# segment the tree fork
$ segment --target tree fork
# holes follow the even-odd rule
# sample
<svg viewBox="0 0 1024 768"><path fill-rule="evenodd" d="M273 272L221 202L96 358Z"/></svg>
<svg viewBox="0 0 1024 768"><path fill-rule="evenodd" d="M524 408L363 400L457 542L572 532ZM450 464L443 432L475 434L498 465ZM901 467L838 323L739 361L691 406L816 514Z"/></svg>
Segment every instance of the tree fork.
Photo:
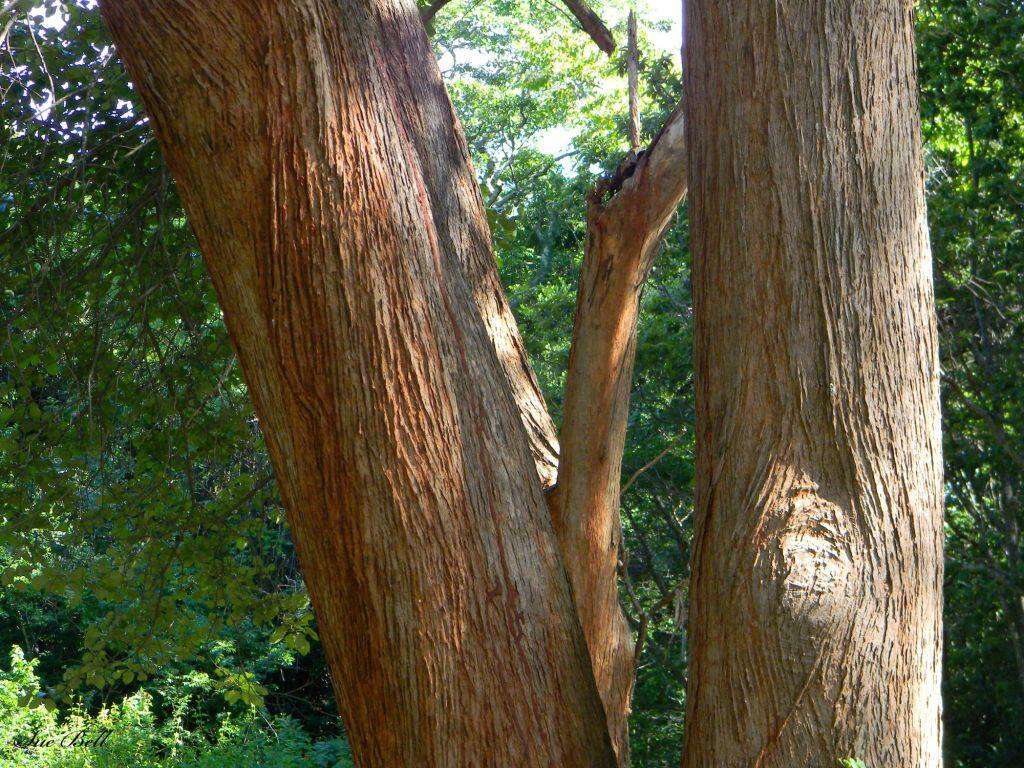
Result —
<svg viewBox="0 0 1024 768"><path fill-rule="evenodd" d="M268 446L317 618L340 707L358 764L370 766L611 767L615 762L601 702L542 490L554 470L554 435L498 279L481 200L466 146L412 0L345 2L310 0L253 4L232 0L109 0L101 8L152 122L206 259Z"/></svg>
<svg viewBox="0 0 1024 768"><path fill-rule="evenodd" d="M661 238L685 191L683 110L677 109L647 152L631 158L590 200L588 241L567 380L565 451L548 507L541 491L553 484L558 448L551 422L498 279L483 210L466 146L415 8L408 0L368 0L339 13L331 0L268 3L256 14L234 1L127 0L101 8L146 107L204 253L262 426L318 620L341 711L358 760L370 765L605 766L628 763L627 719L633 675L632 642L617 601L618 496L640 288Z"/></svg>

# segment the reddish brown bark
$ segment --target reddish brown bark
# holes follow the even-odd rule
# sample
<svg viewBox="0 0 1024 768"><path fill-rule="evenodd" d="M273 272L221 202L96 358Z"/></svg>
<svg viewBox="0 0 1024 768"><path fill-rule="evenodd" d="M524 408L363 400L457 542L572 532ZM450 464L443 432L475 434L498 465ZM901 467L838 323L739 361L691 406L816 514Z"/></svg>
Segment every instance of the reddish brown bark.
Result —
<svg viewBox="0 0 1024 768"><path fill-rule="evenodd" d="M269 447L357 761L368 766L609 766L624 761L633 654L615 592L619 483L640 288L661 234L684 192L682 111L678 109L651 150L599 192L592 204L567 385L562 459L548 517L543 490L554 478L557 443L497 276L479 194L463 141L412 0L311 1L244 3L239 0L107 0L102 9L148 110L207 260ZM910 15L903 4L825 0L791 9L695 0L689 5L687 87L692 120L699 431L698 515L691 622L694 643L686 766L830 765L842 756L894 768L938 766L938 666L941 500L934 323L923 202Z"/></svg>
<svg viewBox="0 0 1024 768"><path fill-rule="evenodd" d="M934 768L941 765L940 690L942 495L936 327L924 199L911 6L894 0L819 0L797 4L688 0L685 71L689 132L697 394L697 499L690 623L692 650L688 696L686 768L830 766L847 757L877 768Z"/></svg>
<svg viewBox="0 0 1024 768"><path fill-rule="evenodd" d="M466 149L413 2L393 0L339 3L327 0L245 3L234 0L120 0L103 4L104 15L146 106L206 258L270 451L352 746L360 766L611 766L614 760L600 701L531 451L551 473L554 439L497 277L482 208Z"/></svg>
<svg viewBox="0 0 1024 768"><path fill-rule="evenodd" d="M588 240L581 274L568 371L561 439L563 456L550 506L590 651L596 680L605 705L612 737L622 762L628 761L627 725L634 674L633 639L618 602L616 567L621 535L619 513L621 464L625 441L640 294L662 236L687 189L681 161L685 154L682 107L675 111L654 143L635 165L624 166L619 177L601 185L593 192L588 215Z"/></svg>

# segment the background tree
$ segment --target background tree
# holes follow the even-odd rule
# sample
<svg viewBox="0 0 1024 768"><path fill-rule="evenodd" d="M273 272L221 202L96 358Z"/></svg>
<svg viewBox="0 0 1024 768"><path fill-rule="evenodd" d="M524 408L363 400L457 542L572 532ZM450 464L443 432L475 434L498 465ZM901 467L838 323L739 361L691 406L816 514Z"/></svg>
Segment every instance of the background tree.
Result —
<svg viewBox="0 0 1024 768"><path fill-rule="evenodd" d="M980 764L1011 765L1024 759L1024 742L1015 727L1024 700L1022 594L1020 472L1022 467L1021 372L1022 306L1020 288L1024 202L1018 190L1024 169L1024 88L1019 41L1024 30L1020 9L1011 3L944 1L924 4L919 11L919 25L924 125L927 143L930 222L936 258L943 359L943 390L947 484L947 657L946 700L950 753Z"/></svg>

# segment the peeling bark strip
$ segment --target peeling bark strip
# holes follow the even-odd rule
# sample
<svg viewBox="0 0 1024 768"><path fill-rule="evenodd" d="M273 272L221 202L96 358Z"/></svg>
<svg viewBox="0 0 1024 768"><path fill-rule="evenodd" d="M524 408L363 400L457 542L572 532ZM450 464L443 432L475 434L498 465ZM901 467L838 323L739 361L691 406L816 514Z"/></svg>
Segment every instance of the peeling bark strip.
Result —
<svg viewBox="0 0 1024 768"><path fill-rule="evenodd" d="M681 106L675 110L648 151L636 162L621 169L620 176L596 188L589 203L587 247L581 274L568 371L562 434L562 455L557 484L551 500L553 518L590 652L597 684L603 698L611 733L621 764L628 764L628 712L634 677L633 640L618 600L616 567L620 538L619 502L621 470L635 352L637 317L642 286L662 237L686 191L684 119Z"/></svg>
<svg viewBox="0 0 1024 768"><path fill-rule="evenodd" d="M781 768L834 766L839 758L858 758L874 768L935 768L940 765L940 689L942 495L936 327L924 198L911 7L892 0L816 0L794 4L692 0L687 3L686 78L692 195L697 401L697 510L691 608L692 653L684 768Z"/></svg>
<svg viewBox="0 0 1024 768"><path fill-rule="evenodd" d="M102 11L146 106L204 253L266 437L357 763L374 767L611 767L614 759L599 696L530 449L551 475L554 437L496 274L481 202L463 139L412 0L245 2L238 0L107 0Z"/></svg>

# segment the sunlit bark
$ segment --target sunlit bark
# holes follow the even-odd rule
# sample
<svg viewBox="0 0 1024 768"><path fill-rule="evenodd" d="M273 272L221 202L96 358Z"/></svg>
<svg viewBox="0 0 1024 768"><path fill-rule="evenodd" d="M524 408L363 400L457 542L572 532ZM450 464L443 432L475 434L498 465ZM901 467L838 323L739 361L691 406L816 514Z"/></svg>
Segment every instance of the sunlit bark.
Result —
<svg viewBox="0 0 1024 768"><path fill-rule="evenodd" d="M934 768L940 765L940 695L942 496L936 326L925 206L911 6L904 2L824 0L787 5L749 1L688 0L685 96L688 110L697 384L697 460L696 525L690 618L691 648L685 768L825 768L849 757L880 768Z"/></svg>

